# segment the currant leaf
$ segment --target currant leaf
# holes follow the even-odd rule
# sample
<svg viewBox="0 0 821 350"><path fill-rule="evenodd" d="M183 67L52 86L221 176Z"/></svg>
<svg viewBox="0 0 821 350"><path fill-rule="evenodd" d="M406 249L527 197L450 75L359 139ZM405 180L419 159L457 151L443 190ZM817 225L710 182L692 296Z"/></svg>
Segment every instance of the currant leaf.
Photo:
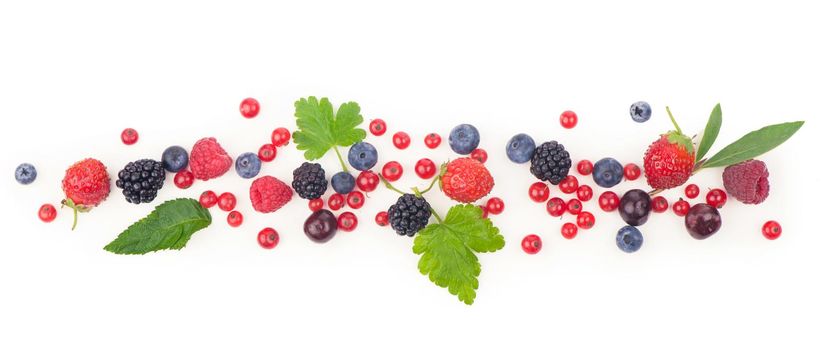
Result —
<svg viewBox="0 0 821 350"><path fill-rule="evenodd" d="M298 150L304 151L304 155L307 160L315 160L320 158L332 148L338 146L349 146L364 139L366 135L365 130L358 127L363 121L359 105L355 102L343 103L338 109L335 116L332 105L327 98L318 99L312 96L307 98L303 98L295 102L295 116L298 129L292 135Z"/></svg>

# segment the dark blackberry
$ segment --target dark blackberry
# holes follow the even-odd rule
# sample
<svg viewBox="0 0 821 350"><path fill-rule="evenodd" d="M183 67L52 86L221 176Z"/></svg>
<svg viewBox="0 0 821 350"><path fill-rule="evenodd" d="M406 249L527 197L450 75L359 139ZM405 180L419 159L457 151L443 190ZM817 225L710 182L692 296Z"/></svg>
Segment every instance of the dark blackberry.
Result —
<svg viewBox="0 0 821 350"><path fill-rule="evenodd" d="M389 220L392 228L400 235L411 237L427 225L431 214L431 208L427 201L422 197L418 197L412 194L405 194L398 198L396 203L389 208L388 213Z"/></svg>
<svg viewBox="0 0 821 350"><path fill-rule="evenodd" d="M115 183L117 187L123 190L122 192L128 202L134 204L149 203L155 199L159 191L163 186L166 175L165 170L161 162L148 159L144 159L128 163L118 174L118 178Z"/></svg>
<svg viewBox="0 0 821 350"><path fill-rule="evenodd" d="M538 146L535 150L531 159L531 164L530 171L535 177L542 181L548 181L554 185L558 185L567 176L572 165L569 152L565 149L563 145L555 141L549 141Z"/></svg>
<svg viewBox="0 0 821 350"><path fill-rule="evenodd" d="M322 168L320 164L304 162L302 165L293 171L293 180L291 185L294 190L301 198L310 200L320 198L326 191L328 186L328 182L325 176L325 172Z"/></svg>

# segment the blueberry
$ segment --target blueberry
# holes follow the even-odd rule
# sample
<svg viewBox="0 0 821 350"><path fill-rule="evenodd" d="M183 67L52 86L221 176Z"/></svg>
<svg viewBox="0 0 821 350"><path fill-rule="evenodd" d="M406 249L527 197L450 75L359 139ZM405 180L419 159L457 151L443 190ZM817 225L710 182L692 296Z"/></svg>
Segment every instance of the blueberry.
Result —
<svg viewBox="0 0 821 350"><path fill-rule="evenodd" d="M612 158L604 158L594 163L593 178L596 184L602 187L607 188L613 187L622 181L623 177L623 167L618 161Z"/></svg>
<svg viewBox="0 0 821 350"><path fill-rule="evenodd" d="M15 171L15 180L21 184L26 185L30 184L36 180L37 174L36 168L32 165L28 163L23 163L18 166Z"/></svg>
<svg viewBox="0 0 821 350"><path fill-rule="evenodd" d="M630 108L630 113L631 117L634 121L639 123L643 123L649 120L652 113L652 109L648 103L643 101L639 101L632 104Z"/></svg>
<svg viewBox="0 0 821 350"><path fill-rule="evenodd" d="M378 162L378 153L375 147L369 143L365 142L360 142L352 145L348 153L348 161L352 167L363 172L370 169Z"/></svg>
<svg viewBox="0 0 821 350"><path fill-rule="evenodd" d="M469 124L460 124L453 128L448 138L449 144L453 151L458 154L465 155L469 154L478 147L480 140L480 136L478 130L473 126Z"/></svg>
<svg viewBox="0 0 821 350"><path fill-rule="evenodd" d="M165 169L170 172L178 172L184 169L188 166L189 161L189 157L187 151L183 147L177 146L171 146L164 151L162 155L162 164Z"/></svg>
<svg viewBox="0 0 821 350"><path fill-rule="evenodd" d="M333 175L331 182L332 187L337 193L342 194L347 194L354 190L355 183L355 179L350 173L342 171L344 172L339 172Z"/></svg>
<svg viewBox="0 0 821 350"><path fill-rule="evenodd" d="M240 155L237 159L235 163L235 168L239 176L247 179L252 178L258 175L260 171L261 164L260 160L257 155L253 153L248 152Z"/></svg>
<svg viewBox="0 0 821 350"><path fill-rule="evenodd" d="M514 136L509 140L506 146L506 150L507 156L512 162L522 164L530 161L535 149L535 142L529 135L521 133Z"/></svg>
<svg viewBox="0 0 821 350"><path fill-rule="evenodd" d="M625 226L619 230L616 237L616 241L618 248L627 253L632 253L637 251L641 248L643 241L643 236L641 232L635 227L631 226Z"/></svg>

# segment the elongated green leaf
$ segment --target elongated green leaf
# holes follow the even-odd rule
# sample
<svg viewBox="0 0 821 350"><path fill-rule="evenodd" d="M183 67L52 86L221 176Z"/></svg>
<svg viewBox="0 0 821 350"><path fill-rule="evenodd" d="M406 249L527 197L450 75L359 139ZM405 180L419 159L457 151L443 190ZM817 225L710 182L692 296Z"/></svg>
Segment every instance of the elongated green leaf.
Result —
<svg viewBox="0 0 821 350"><path fill-rule="evenodd" d="M797 121L771 125L749 133L720 151L704 163L703 168L718 167L728 166L752 159L773 149L784 142L800 129L804 122L802 121Z"/></svg>
<svg viewBox="0 0 821 350"><path fill-rule="evenodd" d="M717 104L712 111L708 121L700 139L699 144L696 161L702 160L714 143L719 133L722 123L722 112L720 104Z"/></svg>
<svg viewBox="0 0 821 350"><path fill-rule="evenodd" d="M144 254L149 252L167 249L179 250L183 248L194 233L210 225L212 220L211 216L208 210L201 206L197 200L189 199L176 199L160 204L149 215L133 224L103 249L116 254Z"/></svg>

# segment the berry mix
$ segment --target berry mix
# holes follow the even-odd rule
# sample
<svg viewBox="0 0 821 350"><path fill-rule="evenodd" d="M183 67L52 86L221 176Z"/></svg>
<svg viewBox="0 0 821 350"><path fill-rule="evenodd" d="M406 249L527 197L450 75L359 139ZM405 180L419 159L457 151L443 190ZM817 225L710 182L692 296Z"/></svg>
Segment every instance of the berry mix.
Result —
<svg viewBox="0 0 821 350"><path fill-rule="evenodd" d="M383 119L371 119L367 131L359 127L365 121L356 102L343 103L335 110L327 98L308 97L295 102L296 129L276 128L256 152L246 152L232 158L212 136L200 139L189 149L176 145L168 147L157 160L148 158L129 162L114 176L114 185L121 191L125 201L138 205L151 203L162 189L168 173L173 173L174 185L184 191L196 181L206 181L224 176L233 168L239 177L250 180L248 196L255 212L272 214L290 203L295 194L307 202L308 209L302 231L312 242L325 243L333 239L338 231L353 232L360 225L356 212L367 204L367 194L381 187L396 193L396 201L374 217L376 225L390 228L399 236L412 237L412 251L419 256L418 271L468 305L474 303L481 267L477 253L490 253L505 247L505 240L488 216L504 214L504 199L495 196L481 202L494 189L495 179L484 164L489 154L480 147L480 131L471 124L456 125L447 135L447 142L456 157L439 165L427 157L417 160L413 173L427 185L403 190L393 184L405 174L402 165L395 161L380 162L380 152L365 137L382 137L389 127ZM642 164L622 163L613 158L574 161L570 151L556 139L538 143L526 133L513 135L504 147L510 162L527 166L536 180L526 190L532 201L544 205L549 216L568 220L561 225L560 235L568 240L596 226L596 216L590 211L598 207L604 213L617 212L626 225L614 229L616 247L627 254L639 251L645 240L639 227L649 222L651 214L682 216L685 230L695 239L702 240L719 233L723 221L719 210L733 200L745 204L760 204L767 199L770 188L768 168L763 161L754 159L789 139L804 123L796 122L777 124L753 131L710 157L706 157L718 135L722 122L721 107L717 104L697 142L682 132L668 107L666 111L674 128L648 146ZM242 227L244 214L235 210L238 198L234 193L205 191L196 199L180 198L157 205L152 213L129 226L104 249L115 254L142 254L167 249L182 250L194 233L211 225L214 206L226 213L225 219L230 227ZM66 196L61 204L74 212L72 230L76 227L78 214L90 211L109 197L112 182L106 165L90 157L67 168L61 185ZM288 146L292 140L307 160L284 179L260 174L264 164L274 161L280 148ZM723 188L701 189L696 183L687 183L693 175L706 168L723 168ZM263 249L274 249L281 238L277 229L265 227L258 230L256 240ZM15 179L24 186L35 182L38 173L33 164L23 163L15 169ZM651 118L652 108L642 100L631 105L628 113L634 122L643 123ZM442 214L425 197L436 188L456 203ZM521 241L521 249L528 254L539 254L543 244L539 235L527 234ZM260 112L260 102L250 97L240 103L240 115L254 119ZM650 191L637 187L620 194L608 189L626 181L638 181L643 174ZM398 130L389 136L396 150L406 150L412 142L411 135ZM762 236L771 240L779 238L783 230L777 221L768 221L762 225ZM570 130L580 122L577 113L566 110L559 115L559 125ZM44 222L55 221L58 211L53 204L42 204L37 215ZM339 160L339 168L326 170L316 161L332 151ZM433 131L422 138L427 149L438 149L443 137ZM120 133L124 145L138 143L138 131L129 128ZM684 185L684 198L668 200L662 192ZM347 147L347 160L341 154Z"/></svg>

